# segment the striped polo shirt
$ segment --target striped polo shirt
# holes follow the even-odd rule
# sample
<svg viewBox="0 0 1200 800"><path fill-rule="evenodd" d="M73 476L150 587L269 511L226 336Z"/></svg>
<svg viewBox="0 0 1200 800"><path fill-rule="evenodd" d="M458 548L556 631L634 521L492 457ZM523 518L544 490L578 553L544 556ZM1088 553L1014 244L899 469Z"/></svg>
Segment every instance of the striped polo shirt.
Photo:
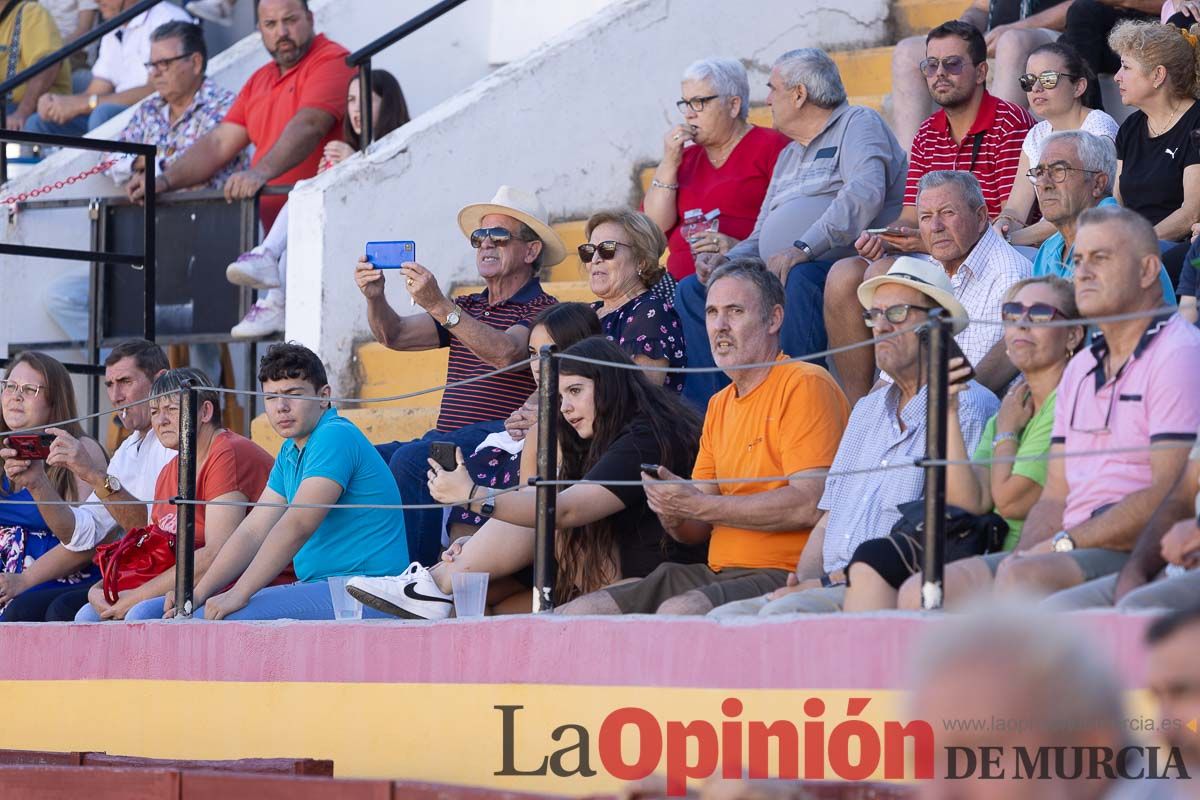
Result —
<svg viewBox="0 0 1200 800"><path fill-rule="evenodd" d="M940 109L924 121L918 130L911 149L904 204L915 207L919 180L928 172L944 170L971 171L979 180L990 218L998 215L1010 194L1022 152L1025 135L1036 122L1028 111L1012 103L999 99L984 91L976 120L961 141L956 143L951 134L945 109Z"/></svg>
<svg viewBox="0 0 1200 800"><path fill-rule="evenodd" d="M436 427L440 431L450 431L479 422L504 419L525 402L536 389L529 366L523 366L501 374L444 392ZM487 290L458 299L457 303L464 313L498 331L504 331L516 325L530 327L531 320L544 308L556 303L557 299L544 292L539 281L535 276L508 300L494 305L489 303ZM440 347L450 347L446 382L453 383L484 374L495 369L481 360L461 341L439 323L437 327Z"/></svg>

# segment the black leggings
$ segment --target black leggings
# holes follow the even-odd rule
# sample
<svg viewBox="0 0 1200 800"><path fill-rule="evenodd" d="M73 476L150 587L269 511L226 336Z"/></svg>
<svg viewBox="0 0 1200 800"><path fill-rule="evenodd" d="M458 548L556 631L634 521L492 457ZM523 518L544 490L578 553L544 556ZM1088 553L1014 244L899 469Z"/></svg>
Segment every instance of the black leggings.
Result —
<svg viewBox="0 0 1200 800"><path fill-rule="evenodd" d="M87 602L88 591L94 582L86 581L79 584L65 584L27 591L9 603L0 614L0 622L72 622L76 614Z"/></svg>

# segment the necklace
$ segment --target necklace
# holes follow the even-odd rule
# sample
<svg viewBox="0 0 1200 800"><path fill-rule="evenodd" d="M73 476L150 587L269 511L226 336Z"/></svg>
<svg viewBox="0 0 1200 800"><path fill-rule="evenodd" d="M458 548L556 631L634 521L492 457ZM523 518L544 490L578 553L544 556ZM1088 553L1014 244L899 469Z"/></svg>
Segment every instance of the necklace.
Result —
<svg viewBox="0 0 1200 800"><path fill-rule="evenodd" d="M1168 120L1166 125L1163 129L1156 131L1155 127L1151 122L1149 114L1147 114L1147 127L1152 138L1156 138L1170 130L1174 122L1176 115L1184 104L1181 102L1172 112Z"/></svg>
<svg viewBox="0 0 1200 800"><path fill-rule="evenodd" d="M743 123L744 127L725 151L718 157L709 156L711 162L715 168L720 168L728 159L736 147L753 126L747 123Z"/></svg>

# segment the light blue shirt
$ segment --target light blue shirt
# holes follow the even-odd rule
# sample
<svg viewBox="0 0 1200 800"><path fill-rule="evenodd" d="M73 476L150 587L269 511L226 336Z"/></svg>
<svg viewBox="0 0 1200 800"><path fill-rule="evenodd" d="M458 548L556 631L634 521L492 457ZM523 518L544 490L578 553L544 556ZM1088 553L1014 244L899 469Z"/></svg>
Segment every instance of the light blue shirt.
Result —
<svg viewBox="0 0 1200 800"><path fill-rule="evenodd" d="M1074 267L1073 262L1073 247L1063 256L1064 237L1057 230L1053 235L1046 239L1040 247L1034 260L1032 273L1035 278L1047 275L1055 275L1069 280L1073 278ZM1170 277L1163 266L1160 270L1160 282L1163 291L1164 305L1177 305L1176 295ZM1112 196L1104 198L1097 207L1115 206L1119 205Z"/></svg>
<svg viewBox="0 0 1200 800"><path fill-rule="evenodd" d="M285 440L268 480L268 487L292 503L303 480L314 476L332 480L343 488L338 505L380 504L397 506L402 502L395 480L382 458L358 428L331 408L323 414L303 448L297 447L294 440ZM333 576L381 576L398 574L410 563L403 512L396 509L336 508L331 510L294 557L294 567L297 577L304 582L317 581Z"/></svg>

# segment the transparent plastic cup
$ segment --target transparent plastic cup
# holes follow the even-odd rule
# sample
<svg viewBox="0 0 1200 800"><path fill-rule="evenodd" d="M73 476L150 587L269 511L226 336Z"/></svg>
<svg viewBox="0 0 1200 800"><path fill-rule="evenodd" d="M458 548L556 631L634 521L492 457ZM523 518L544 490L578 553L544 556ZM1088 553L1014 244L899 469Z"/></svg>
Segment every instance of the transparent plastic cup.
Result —
<svg viewBox="0 0 1200 800"><path fill-rule="evenodd" d="M489 573L467 572L453 574L452 582L455 612L457 618L476 617L484 616Z"/></svg>
<svg viewBox="0 0 1200 800"><path fill-rule="evenodd" d="M332 602L335 620L352 620L361 619L363 614L363 608L361 603L346 591L346 585L348 578L345 576L329 577L327 580Z"/></svg>

